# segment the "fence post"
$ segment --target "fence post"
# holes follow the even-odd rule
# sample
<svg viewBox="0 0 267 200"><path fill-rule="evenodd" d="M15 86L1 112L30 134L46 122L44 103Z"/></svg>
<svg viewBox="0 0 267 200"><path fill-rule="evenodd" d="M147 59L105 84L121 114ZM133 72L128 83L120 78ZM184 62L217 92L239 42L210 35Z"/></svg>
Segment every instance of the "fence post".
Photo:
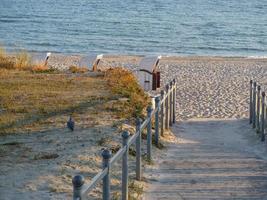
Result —
<svg viewBox="0 0 267 200"><path fill-rule="evenodd" d="M169 129L169 86L167 83L166 88L166 92L165 107L166 105L165 112L165 128L168 129Z"/></svg>
<svg viewBox="0 0 267 200"><path fill-rule="evenodd" d="M123 155L122 160L122 200L128 200L128 153L129 149L127 142L128 144L128 139L130 135L128 131L124 131L122 134L123 142L123 147L127 146L126 147L126 151Z"/></svg>
<svg viewBox="0 0 267 200"><path fill-rule="evenodd" d="M151 120L152 122L151 118L152 108L153 107L149 106L147 108L147 119L149 119L147 126L147 160L150 161L152 160L151 152L152 144L152 131Z"/></svg>
<svg viewBox="0 0 267 200"><path fill-rule="evenodd" d="M84 184L85 181L83 176L79 175L75 175L77 176L74 176L72 180L73 188L73 200L79 199L80 200L84 199L82 197L82 188Z"/></svg>
<svg viewBox="0 0 267 200"><path fill-rule="evenodd" d="M111 153L108 149L104 149L102 152L102 156L103 160L102 163L102 167L104 170L107 166L108 170L108 172L107 173L103 179L103 190L102 199L105 200L110 200L110 177L109 166L109 162L111 157Z"/></svg>
<svg viewBox="0 0 267 200"><path fill-rule="evenodd" d="M262 101L261 116L261 141L265 141L265 92L262 92Z"/></svg>
<svg viewBox="0 0 267 200"><path fill-rule="evenodd" d="M253 111L252 112L253 102L252 103L253 100L252 94L254 93L252 93L253 87L253 82L254 81L250 80L250 97L249 112L249 122L251 125L252 121Z"/></svg>
<svg viewBox="0 0 267 200"><path fill-rule="evenodd" d="M254 129L256 126L256 90L257 84L255 81L253 84L253 109L252 107L253 113L253 119L252 117L253 120L252 121L253 125L252 125Z"/></svg>
<svg viewBox="0 0 267 200"><path fill-rule="evenodd" d="M159 144L159 116L160 102L160 98L158 95L155 99L155 103L157 111L156 110L155 117L155 141L157 148Z"/></svg>
<svg viewBox="0 0 267 200"><path fill-rule="evenodd" d="M173 106L172 108L173 102L173 97L172 99L173 93L173 84L171 80L170 82L170 88L169 103L169 111L170 109L169 113L170 117L169 115L169 125L172 126L172 123L173 119L172 121L173 112L172 114L173 110Z"/></svg>
<svg viewBox="0 0 267 200"><path fill-rule="evenodd" d="M161 136L165 135L164 134L165 124L164 118L165 108L165 101L162 101L164 98L164 92L165 94L164 90L161 90L161 97L162 104L160 108L162 109L160 109L161 111Z"/></svg>
<svg viewBox="0 0 267 200"><path fill-rule="evenodd" d="M136 139L136 180L139 180L140 182L142 174L141 169L141 133L142 135L141 130L141 120L142 119L138 118L136 120L136 133L138 133L138 135Z"/></svg>
<svg viewBox="0 0 267 200"><path fill-rule="evenodd" d="M176 116L176 81L177 80L173 79L173 88L174 86L173 91L173 125L175 123L176 119L175 114Z"/></svg>
<svg viewBox="0 0 267 200"><path fill-rule="evenodd" d="M261 96L260 92L261 88L259 84L257 88L257 107L256 122L256 132L259 133L260 131L260 121L259 123L260 119L260 98L261 100L260 96Z"/></svg>

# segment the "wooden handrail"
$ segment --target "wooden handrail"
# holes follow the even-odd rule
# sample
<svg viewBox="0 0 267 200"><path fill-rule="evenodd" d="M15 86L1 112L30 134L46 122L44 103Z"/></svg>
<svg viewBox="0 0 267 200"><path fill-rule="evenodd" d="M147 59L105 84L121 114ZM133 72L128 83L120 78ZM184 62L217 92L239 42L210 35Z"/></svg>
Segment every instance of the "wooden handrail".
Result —
<svg viewBox="0 0 267 200"><path fill-rule="evenodd" d="M261 94L262 89L261 86L252 80L250 82L250 92L249 115L249 122L256 131L257 134L260 134L261 141L265 141L265 126L267 115L267 105L264 90Z"/></svg>

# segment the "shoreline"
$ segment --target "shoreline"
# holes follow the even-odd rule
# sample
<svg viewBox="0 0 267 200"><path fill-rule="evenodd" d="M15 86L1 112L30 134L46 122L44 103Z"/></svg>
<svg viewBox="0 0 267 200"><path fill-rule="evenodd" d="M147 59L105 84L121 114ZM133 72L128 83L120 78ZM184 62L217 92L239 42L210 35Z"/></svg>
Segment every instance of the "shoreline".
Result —
<svg viewBox="0 0 267 200"><path fill-rule="evenodd" d="M236 58L263 59L267 59L267 51L265 55L260 54L256 55L224 55L216 54L212 55L206 54L199 55L195 54L185 54L159 53L133 54L113 53L108 53L98 52L100 53L95 52L81 53L77 52L69 53L50 51L29 51L26 49L20 49L22 50L8 51L7 50L7 54L12 55L14 55L19 52L26 52L32 55L37 54L35 55L47 54L45 53L50 52L54 55L69 56L82 56L91 55L102 54L106 57L139 57L152 56L156 56L160 55L165 58L228 58L226 59Z"/></svg>

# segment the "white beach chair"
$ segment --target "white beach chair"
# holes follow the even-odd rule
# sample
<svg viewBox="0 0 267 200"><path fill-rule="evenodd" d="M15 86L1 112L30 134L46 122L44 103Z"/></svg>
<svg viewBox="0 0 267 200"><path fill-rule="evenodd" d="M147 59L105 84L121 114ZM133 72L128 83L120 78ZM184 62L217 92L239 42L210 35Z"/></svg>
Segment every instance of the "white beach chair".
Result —
<svg viewBox="0 0 267 200"><path fill-rule="evenodd" d="M161 60L162 56L146 56L141 60L139 64L138 69L136 72L136 75L140 85L144 88L145 91L155 90L160 87L160 79L159 66L160 58Z"/></svg>
<svg viewBox="0 0 267 200"><path fill-rule="evenodd" d="M98 66L100 62L103 57L103 54L97 55L96 53L95 55L91 55L82 57L80 61L80 66L83 67L87 67L90 69L88 70L97 71L97 66Z"/></svg>
<svg viewBox="0 0 267 200"><path fill-rule="evenodd" d="M49 53L36 53L32 54L32 61L34 65L38 65L43 64L45 66L47 66L49 58L51 57L51 52L47 52Z"/></svg>

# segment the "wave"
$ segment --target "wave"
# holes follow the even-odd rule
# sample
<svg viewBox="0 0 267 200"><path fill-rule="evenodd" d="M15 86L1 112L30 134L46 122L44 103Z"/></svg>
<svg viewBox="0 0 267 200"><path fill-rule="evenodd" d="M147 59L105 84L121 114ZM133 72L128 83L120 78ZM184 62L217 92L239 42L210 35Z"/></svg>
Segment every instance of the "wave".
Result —
<svg viewBox="0 0 267 200"><path fill-rule="evenodd" d="M254 59L267 59L267 55L265 56L248 56L245 58Z"/></svg>

